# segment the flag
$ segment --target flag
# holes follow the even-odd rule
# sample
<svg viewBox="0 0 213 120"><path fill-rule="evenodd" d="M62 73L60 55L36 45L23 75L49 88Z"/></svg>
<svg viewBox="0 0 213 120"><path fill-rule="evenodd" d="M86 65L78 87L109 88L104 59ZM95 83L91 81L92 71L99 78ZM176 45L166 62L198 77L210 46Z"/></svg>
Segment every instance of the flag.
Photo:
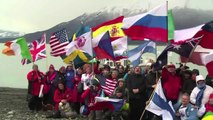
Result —
<svg viewBox="0 0 213 120"><path fill-rule="evenodd" d="M122 29L121 28L123 24L122 22L124 17L125 16L121 16L119 17L114 19L103 23L97 26L92 28L93 34L93 38L94 38L98 36L103 33L104 33L108 31L110 35L112 41L113 40L114 40L121 37L124 37L125 35Z"/></svg>
<svg viewBox="0 0 213 120"><path fill-rule="evenodd" d="M155 42L149 41L150 42L146 42L133 49L129 51L128 51L127 55L128 53L128 60L130 60L132 65L134 66L132 67L134 67L140 64L141 57L143 53L148 53L146 52L152 53L156 53L156 47Z"/></svg>
<svg viewBox="0 0 213 120"><path fill-rule="evenodd" d="M69 43L66 30L64 29L61 30L56 32L52 34L49 42L51 50L51 55L55 57L62 55L66 53L65 49L64 49Z"/></svg>
<svg viewBox="0 0 213 120"><path fill-rule="evenodd" d="M175 25L174 22L172 10L169 10L168 13L168 40L173 40L174 38Z"/></svg>
<svg viewBox="0 0 213 120"><path fill-rule="evenodd" d="M174 47L170 44L168 45L167 46L158 57L155 64L154 65L155 70L159 70L162 69L163 66L167 64L168 55L168 51Z"/></svg>
<svg viewBox="0 0 213 120"><path fill-rule="evenodd" d="M6 42L5 45L7 48L6 48L1 52L4 54L10 56L16 55L17 56L21 55L23 59L24 58L25 58L31 61L32 61L32 58L26 42L25 38L18 38L18 39L11 41Z"/></svg>
<svg viewBox="0 0 213 120"><path fill-rule="evenodd" d="M96 110L110 109L112 112L116 112L120 111L124 103L125 102L121 99L117 99L102 97L95 97L95 101L94 108L96 108Z"/></svg>
<svg viewBox="0 0 213 120"><path fill-rule="evenodd" d="M187 58L180 56L180 60L182 63L193 62L191 63L199 65L204 66L203 58L205 58L205 56L209 54L211 52L213 52L213 50L212 49L208 49L204 48L199 45L198 45L192 53L190 57L188 58Z"/></svg>
<svg viewBox="0 0 213 120"><path fill-rule="evenodd" d="M117 83L115 80L108 79L100 75L98 75L94 76L97 78L101 86L101 87L104 91L104 92L107 96L111 96L113 93L116 87Z"/></svg>
<svg viewBox="0 0 213 120"><path fill-rule="evenodd" d="M206 55L203 59L203 61L207 69L208 73L209 76L212 77L213 77L213 52L209 53L211 54Z"/></svg>
<svg viewBox="0 0 213 120"><path fill-rule="evenodd" d="M190 28L178 30L175 30L174 37L174 38L172 41L171 39L171 43L177 44L181 44L188 40L192 39L194 36L195 38L195 36L201 29L203 25L204 24ZM201 34L200 36L202 36Z"/></svg>
<svg viewBox="0 0 213 120"><path fill-rule="evenodd" d="M127 56L127 48L128 50L127 45L127 36L123 36L125 37L119 38L111 42L112 45L115 58L117 60L124 58L128 57Z"/></svg>
<svg viewBox="0 0 213 120"><path fill-rule="evenodd" d="M71 54L67 56L65 55L61 56L63 60L66 64L68 64L72 61L74 64L76 69L77 68L83 66L84 64L89 62L90 59L91 61L91 56L90 55L79 50L75 50L75 51L71 53Z"/></svg>
<svg viewBox="0 0 213 120"><path fill-rule="evenodd" d="M33 42L28 45L28 47L30 51L32 58L32 62L34 62L40 59L45 58L46 58L46 34L43 34L42 37L37 40L34 40ZM22 65L31 63L29 60L25 59L22 60Z"/></svg>
<svg viewBox="0 0 213 120"><path fill-rule="evenodd" d="M206 23L203 27L202 25L202 29L194 36L203 36L202 39L199 44L200 45L204 48L211 49L213 49L213 21Z"/></svg>
<svg viewBox="0 0 213 120"><path fill-rule="evenodd" d="M114 60L115 57L114 56L113 50L110 38L109 32L106 32L101 34L95 38L93 38L92 43L93 48L95 52L97 58L100 59L109 59Z"/></svg>
<svg viewBox="0 0 213 120"><path fill-rule="evenodd" d="M168 102L164 94L162 86L160 81L159 81L154 92L154 94L152 99L146 108L146 110L147 110L159 116L162 116L162 119L165 120L174 120L175 118L175 112L172 106L171 101Z"/></svg>
<svg viewBox="0 0 213 120"><path fill-rule="evenodd" d="M213 112L207 112L202 118L202 120L213 120Z"/></svg>
<svg viewBox="0 0 213 120"><path fill-rule="evenodd" d="M90 31L90 27L82 25L78 31L73 35L72 40L73 42L76 38L77 37L78 37L85 33Z"/></svg>
<svg viewBox="0 0 213 120"><path fill-rule="evenodd" d="M181 44L170 44L173 46L169 51L175 52L176 53L180 55L181 56L186 57L184 58L189 58L191 54L202 38L204 36L199 36L201 37L193 38L190 40L188 40Z"/></svg>
<svg viewBox="0 0 213 120"><path fill-rule="evenodd" d="M91 36L91 31L90 31L86 33L85 33L78 37L73 41L70 43L65 47L66 55L68 55L75 51L77 49L82 51L83 52L87 53L91 56L93 56L92 42L91 39L92 39Z"/></svg>
<svg viewBox="0 0 213 120"><path fill-rule="evenodd" d="M135 40L144 40L145 38L156 41L161 42L168 42L168 33L167 24L168 26L167 19L167 8L166 4L164 4L160 6L156 8L155 8L148 12L143 14L137 15L132 17L124 18L123 23L123 27L124 33L132 39Z"/></svg>

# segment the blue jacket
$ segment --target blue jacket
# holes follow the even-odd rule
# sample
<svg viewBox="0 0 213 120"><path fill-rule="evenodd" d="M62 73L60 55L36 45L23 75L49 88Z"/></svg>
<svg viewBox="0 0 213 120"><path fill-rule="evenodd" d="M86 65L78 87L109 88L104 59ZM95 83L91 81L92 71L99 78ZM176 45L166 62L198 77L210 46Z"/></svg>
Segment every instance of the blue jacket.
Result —
<svg viewBox="0 0 213 120"><path fill-rule="evenodd" d="M198 110L192 106L193 105L189 103L187 106L186 111L185 109L185 113L187 118L186 120L199 120L197 116L197 112ZM177 111L177 113L182 104L178 102L179 103L177 103L173 106L175 111ZM178 117L176 117L176 120L180 120L180 118Z"/></svg>
<svg viewBox="0 0 213 120"><path fill-rule="evenodd" d="M74 70L66 70L66 75L65 79L66 87L70 88L72 90L74 87L74 85L72 81L74 77Z"/></svg>

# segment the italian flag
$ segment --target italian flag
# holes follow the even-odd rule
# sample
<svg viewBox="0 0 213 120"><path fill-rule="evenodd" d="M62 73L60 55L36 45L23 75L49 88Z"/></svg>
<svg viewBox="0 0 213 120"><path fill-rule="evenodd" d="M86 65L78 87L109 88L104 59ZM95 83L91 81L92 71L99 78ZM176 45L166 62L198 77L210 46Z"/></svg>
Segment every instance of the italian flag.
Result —
<svg viewBox="0 0 213 120"><path fill-rule="evenodd" d="M2 51L2 53L9 56L15 56L13 55L18 56L20 56L21 54L22 58L23 58L27 59L31 61L32 61L32 58L30 52L28 48L28 46L26 42L25 38L18 38L18 39L11 41L6 42L5 44L6 48Z"/></svg>

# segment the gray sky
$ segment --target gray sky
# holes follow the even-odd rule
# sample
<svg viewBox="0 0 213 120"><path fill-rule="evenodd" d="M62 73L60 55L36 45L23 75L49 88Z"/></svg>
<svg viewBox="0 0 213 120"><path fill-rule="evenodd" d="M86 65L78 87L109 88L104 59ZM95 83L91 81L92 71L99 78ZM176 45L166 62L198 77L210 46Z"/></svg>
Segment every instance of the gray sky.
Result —
<svg viewBox="0 0 213 120"><path fill-rule="evenodd" d="M17 31L27 33L44 30L48 29L62 22L65 22L71 20L76 17L86 12L90 13L98 11L104 8L110 8L115 7L119 9L125 8L134 9L134 8L139 9L139 8L144 9L151 9L166 1L164 0L0 0L0 29L4 30ZM213 10L213 0L169 0L169 8L180 7L184 7L187 3L187 7L191 8L207 10Z"/></svg>

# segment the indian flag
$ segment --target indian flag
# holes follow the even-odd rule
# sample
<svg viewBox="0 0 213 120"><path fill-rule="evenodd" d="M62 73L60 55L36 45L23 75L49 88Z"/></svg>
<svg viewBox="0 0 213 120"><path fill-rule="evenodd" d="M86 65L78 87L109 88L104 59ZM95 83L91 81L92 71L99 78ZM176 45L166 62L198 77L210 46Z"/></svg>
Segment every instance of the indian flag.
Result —
<svg viewBox="0 0 213 120"><path fill-rule="evenodd" d="M18 39L11 41L6 42L5 44L6 48L1 52L4 54L10 56L20 56L21 54L22 58L25 58L29 60L33 60L32 59L30 52L28 48L28 46L26 42L25 38L18 38Z"/></svg>

